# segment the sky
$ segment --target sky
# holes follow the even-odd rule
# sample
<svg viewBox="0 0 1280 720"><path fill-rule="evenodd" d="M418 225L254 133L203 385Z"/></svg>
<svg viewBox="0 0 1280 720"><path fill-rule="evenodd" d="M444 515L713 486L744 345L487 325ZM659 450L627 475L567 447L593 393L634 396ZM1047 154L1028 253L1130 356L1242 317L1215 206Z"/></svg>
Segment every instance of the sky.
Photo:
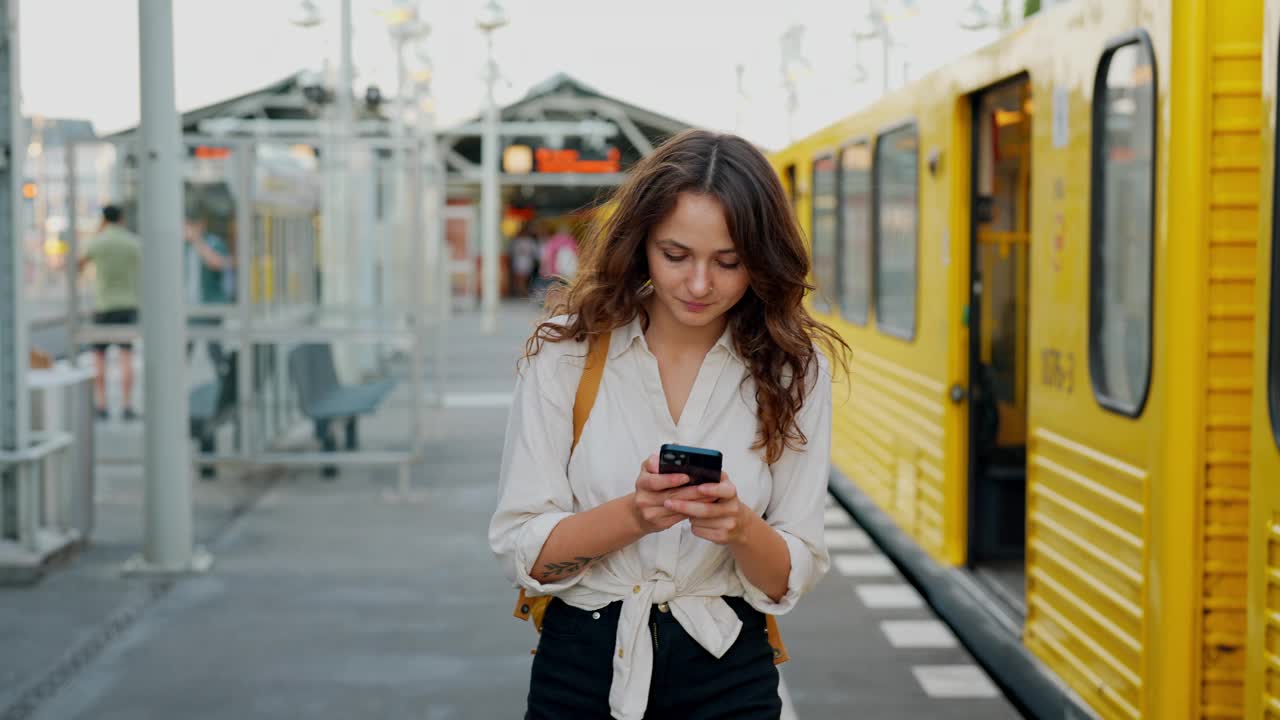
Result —
<svg viewBox="0 0 1280 720"><path fill-rule="evenodd" d="M880 40L865 41L862 53L869 81L854 82L855 50L852 32L866 12L868 0L786 0L766 3L746 0L502 0L510 24L495 33L495 57L504 79L495 92L500 105L518 100L532 86L562 71L602 92L692 124L740 134L768 148L778 148L863 106L881 93ZM20 0L20 67L24 114L89 119L101 134L136 125L139 112L137 0ZM339 0L313 0L326 21L311 29L291 24L301 4L296 0L173 0L176 95L179 110L191 109L270 84L302 69L321 70L327 57L337 65ZM484 101L485 44L474 24L483 4L480 0L422 0L419 12L432 29L422 44L434 67L433 92L438 122L447 126L478 114ZM891 83L901 84L904 61L912 78L995 39L996 30L962 30L958 19L971 0L886 0L896 44L891 57ZM358 95L371 83L390 96L395 76L394 54L382 15L393 0L353 0L353 49ZM781 72L782 34L793 25L803 25L801 52L808 66L798 66L798 104L793 118L788 117ZM735 67L743 65L741 93ZM995 13L1000 0L984 0ZM406 55L413 67L417 48Z"/></svg>

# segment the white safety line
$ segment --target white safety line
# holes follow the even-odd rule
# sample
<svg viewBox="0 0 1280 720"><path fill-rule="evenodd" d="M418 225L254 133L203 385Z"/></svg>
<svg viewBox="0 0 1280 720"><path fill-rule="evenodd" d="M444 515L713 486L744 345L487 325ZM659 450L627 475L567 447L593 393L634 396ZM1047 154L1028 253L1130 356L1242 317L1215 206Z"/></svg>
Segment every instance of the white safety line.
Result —
<svg viewBox="0 0 1280 720"><path fill-rule="evenodd" d="M937 620L893 620L880 622L881 629L893 647L898 648L952 648L957 646L957 640L946 625Z"/></svg>
<svg viewBox="0 0 1280 720"><path fill-rule="evenodd" d="M843 576L850 577L890 576L895 575L896 570L890 561L882 555L853 554L836 554L831 557L832 562L838 572Z"/></svg>
<svg viewBox="0 0 1280 720"><path fill-rule="evenodd" d="M920 608L924 605L922 597L908 584L860 584L855 586L855 590L864 605L870 609L897 609Z"/></svg>
<svg viewBox="0 0 1280 720"><path fill-rule="evenodd" d="M513 394L509 392L492 392L488 393L476 392L474 393L449 393L444 395L444 405L445 409L466 408L498 408L509 407L512 402Z"/></svg>
<svg viewBox="0 0 1280 720"><path fill-rule="evenodd" d="M994 698L1000 695L999 691L983 670L975 665L937 665L933 666L913 666L912 672L926 694L932 698Z"/></svg>
<svg viewBox="0 0 1280 720"><path fill-rule="evenodd" d="M825 540L829 550L866 550L872 547L871 541L864 531L855 527L847 528L827 528L825 532Z"/></svg>
<svg viewBox="0 0 1280 720"><path fill-rule="evenodd" d="M824 510L824 524L827 528L840 527L848 527L852 525L851 519L847 511L840 507L829 507Z"/></svg>

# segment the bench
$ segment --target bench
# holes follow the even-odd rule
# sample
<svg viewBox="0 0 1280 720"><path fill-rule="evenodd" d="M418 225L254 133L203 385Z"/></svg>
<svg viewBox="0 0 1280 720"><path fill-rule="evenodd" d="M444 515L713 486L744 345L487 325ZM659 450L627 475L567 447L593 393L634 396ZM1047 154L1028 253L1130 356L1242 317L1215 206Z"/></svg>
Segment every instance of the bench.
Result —
<svg viewBox="0 0 1280 720"><path fill-rule="evenodd" d="M189 430L191 437L198 440L201 453L216 453L216 431L223 424L237 418L237 380L236 376L237 354L232 352L223 355L222 360L215 369L215 378L192 389L189 398ZM216 471L213 466L206 465L201 468L201 477L206 478L214 477Z"/></svg>
<svg viewBox="0 0 1280 720"><path fill-rule="evenodd" d="M346 450L358 449L357 421L359 416L374 413L395 385L394 381L387 379L356 385L342 385L338 380L330 344L325 343L310 343L300 345L291 350L288 357L288 370L297 393L301 412L314 422L314 434L325 452L337 451L336 443L330 432L333 421L345 420ZM325 466L324 475L329 478L336 474L335 466Z"/></svg>

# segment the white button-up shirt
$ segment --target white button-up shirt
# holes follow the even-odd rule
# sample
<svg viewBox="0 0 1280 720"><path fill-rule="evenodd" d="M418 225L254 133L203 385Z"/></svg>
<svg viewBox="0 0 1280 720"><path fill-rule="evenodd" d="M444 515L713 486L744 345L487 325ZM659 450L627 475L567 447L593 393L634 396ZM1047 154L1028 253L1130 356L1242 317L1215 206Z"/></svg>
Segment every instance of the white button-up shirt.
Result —
<svg viewBox="0 0 1280 720"><path fill-rule="evenodd" d="M585 342L545 343L538 354L521 366L508 423L500 475L499 501L489 529L489 541L508 578L534 595L552 594L574 607L590 611L623 600L615 646L610 702L613 718L630 720L644 717L654 657L646 629L650 605L665 602L686 632L715 657L721 657L735 641L743 624L721 596L740 596L763 613L785 615L830 567L823 532L824 497L828 480L831 427L831 381L828 363L822 357L797 421L808 442L801 450L787 449L772 466L764 462L763 451L750 449L757 436L755 384L725 331L703 361L678 423L671 419L655 356L649 351L639 318L614 331L598 395L572 458L572 409L587 349ZM687 520L609 554L588 570L560 582L539 583L529 573L552 529L564 518L633 492L642 462L666 442L717 449L723 453L723 469L737 488L738 498L776 530L787 543L791 564L786 593L776 604L741 573L729 549L694 536Z"/></svg>

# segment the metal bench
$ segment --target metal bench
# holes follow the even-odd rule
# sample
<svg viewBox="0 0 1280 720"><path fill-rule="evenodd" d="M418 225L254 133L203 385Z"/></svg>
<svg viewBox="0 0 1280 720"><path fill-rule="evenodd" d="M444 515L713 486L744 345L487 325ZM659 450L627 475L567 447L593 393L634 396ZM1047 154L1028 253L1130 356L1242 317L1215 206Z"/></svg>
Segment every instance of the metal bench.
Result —
<svg viewBox="0 0 1280 720"><path fill-rule="evenodd" d="M394 380L382 380L356 385L342 385L338 380L330 344L324 343L307 343L291 349L288 358L288 368L303 414L314 422L314 435L327 453L337 451L336 442L331 433L331 424L337 420L345 420L345 446L348 451L358 449L357 421L359 416L374 413L395 385ZM323 474L333 476L337 470L332 466L326 466Z"/></svg>
<svg viewBox="0 0 1280 720"><path fill-rule="evenodd" d="M216 431L222 424L237 419L237 353L231 352L224 355L216 370L215 378L192 389L189 398L189 431L192 437L199 441L201 453L216 453ZM206 478L215 476L215 467L206 465L201 468L201 476ZM240 428L237 422L237 435Z"/></svg>

